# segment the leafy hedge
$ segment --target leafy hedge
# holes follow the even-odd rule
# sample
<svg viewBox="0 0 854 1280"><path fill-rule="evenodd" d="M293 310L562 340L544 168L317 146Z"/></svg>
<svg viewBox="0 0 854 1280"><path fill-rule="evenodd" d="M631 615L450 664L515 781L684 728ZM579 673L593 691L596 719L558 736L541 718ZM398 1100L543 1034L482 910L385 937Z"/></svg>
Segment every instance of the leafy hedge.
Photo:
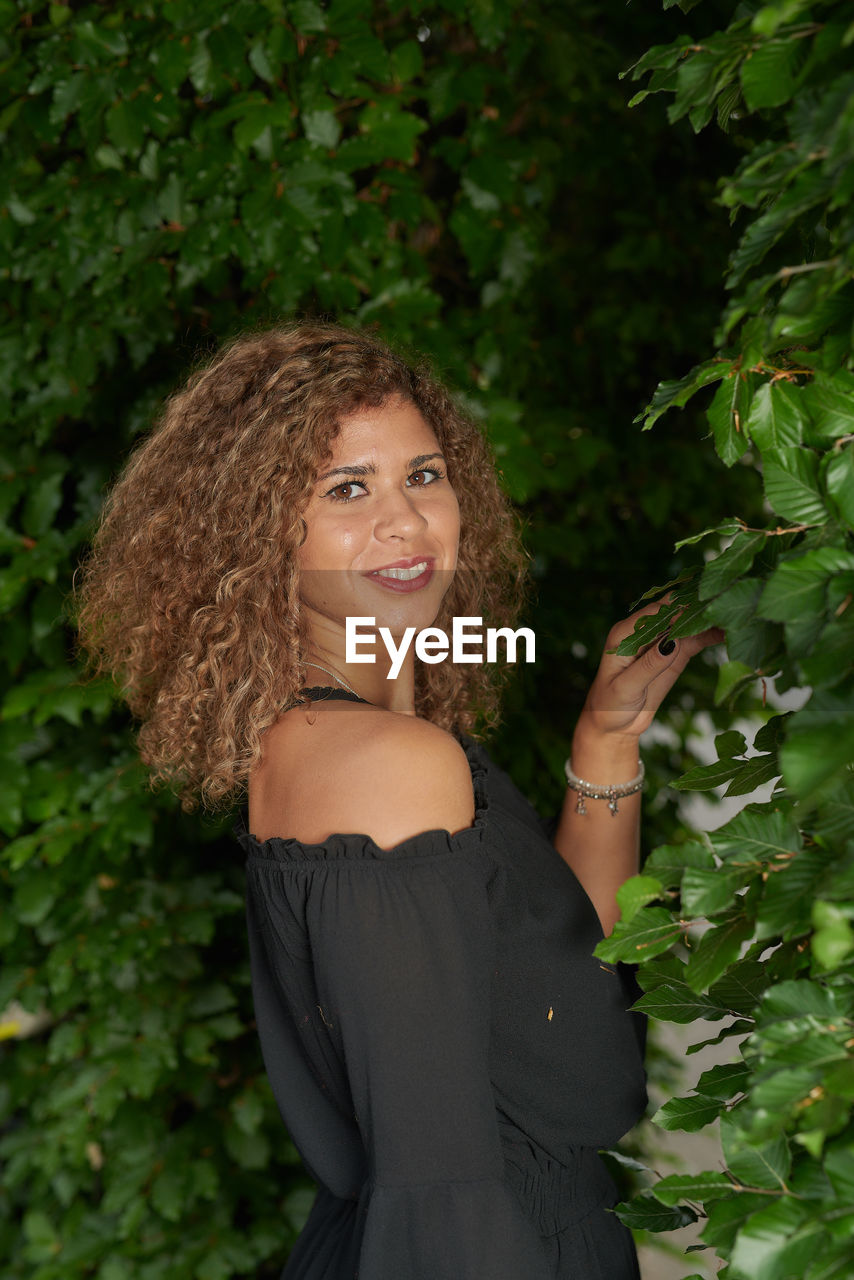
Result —
<svg viewBox="0 0 854 1280"><path fill-rule="evenodd" d="M716 737L717 761L690 769L676 786L700 791L726 784L727 796L747 795L763 782L779 779L769 802L751 805L709 835L655 848L640 876L623 887L624 918L597 951L604 959L640 961L641 1007L657 1019L685 1024L700 1018L723 1022L715 1041L738 1037L736 1060L703 1072L689 1096L665 1102L654 1119L665 1129L698 1130L720 1116L725 1168L664 1178L623 1207L620 1215L630 1224L663 1231L703 1217L702 1241L728 1263L718 1274L737 1280L840 1279L854 1273L854 696L854 386L852 343L854 312L854 76L849 6L790 1L740 9L726 30L653 48L634 68L634 78L649 77L635 102L654 92L672 93L671 121L688 115L695 129L747 116L745 153L735 173L721 181L720 198L741 225L727 280L730 296L719 328L719 351L680 380L661 384L644 416L646 426L711 383L719 384L706 411L719 456L728 468L747 455L760 471L769 518L757 528L736 517L687 542L724 534L726 548L677 582L670 613L674 638L711 623L726 627L729 661L720 669L717 700L731 707L757 676L781 689L802 688L807 699L798 711L769 716L750 744L732 728ZM646 636L645 627L625 648L631 652Z"/></svg>

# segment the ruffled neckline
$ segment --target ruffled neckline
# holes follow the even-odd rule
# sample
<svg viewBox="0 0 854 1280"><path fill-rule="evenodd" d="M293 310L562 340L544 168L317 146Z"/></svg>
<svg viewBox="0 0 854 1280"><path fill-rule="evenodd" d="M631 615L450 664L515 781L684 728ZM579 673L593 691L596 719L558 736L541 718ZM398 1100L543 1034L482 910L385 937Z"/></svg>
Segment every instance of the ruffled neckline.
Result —
<svg viewBox="0 0 854 1280"><path fill-rule="evenodd" d="M335 832L319 842L306 843L292 837L272 836L262 842L247 829L245 813L234 827L234 835L248 857L255 856L279 861L296 862L324 860L335 858L366 859L378 861L404 858L433 857L440 853L458 854L471 851L481 845L489 818L488 765L477 742L465 735L455 735L466 755L471 774L475 806L474 820L471 826L455 833L443 828L433 828L408 837L389 849L381 848L368 834L356 832Z"/></svg>

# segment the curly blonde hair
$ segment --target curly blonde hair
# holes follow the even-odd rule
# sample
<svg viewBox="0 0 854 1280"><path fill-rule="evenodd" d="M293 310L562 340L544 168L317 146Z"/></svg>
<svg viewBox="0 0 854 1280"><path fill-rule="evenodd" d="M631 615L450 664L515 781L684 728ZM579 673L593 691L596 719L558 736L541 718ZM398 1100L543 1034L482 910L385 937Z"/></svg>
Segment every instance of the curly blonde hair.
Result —
<svg viewBox="0 0 854 1280"><path fill-rule="evenodd" d="M211 808L236 798L261 754L263 734L300 695L308 638L300 607L296 553L306 532L302 516L341 419L362 407L376 407L399 395L416 405L438 438L460 506L461 528L458 569L435 624L449 631L454 615L483 616L485 625L509 626L517 615L526 562L512 510L500 487L484 436L425 367L411 365L372 335L331 324L302 322L240 337L226 346L169 399L157 427L138 445L108 497L90 553L79 574L75 595L79 636L96 673L111 673L141 725L138 748L155 781L178 786L189 809L200 799ZM487 666L445 663L419 667L416 677L416 712L443 728L472 733L495 724L501 669Z"/></svg>

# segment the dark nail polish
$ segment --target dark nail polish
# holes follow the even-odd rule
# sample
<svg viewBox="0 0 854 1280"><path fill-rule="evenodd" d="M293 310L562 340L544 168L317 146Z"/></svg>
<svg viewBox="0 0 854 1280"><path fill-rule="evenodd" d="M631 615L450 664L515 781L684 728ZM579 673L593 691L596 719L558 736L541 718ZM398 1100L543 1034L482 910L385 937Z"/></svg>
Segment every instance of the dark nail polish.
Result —
<svg viewBox="0 0 854 1280"><path fill-rule="evenodd" d="M658 646L659 652L664 656L668 656L675 650L676 644L674 640L668 638L660 642Z"/></svg>

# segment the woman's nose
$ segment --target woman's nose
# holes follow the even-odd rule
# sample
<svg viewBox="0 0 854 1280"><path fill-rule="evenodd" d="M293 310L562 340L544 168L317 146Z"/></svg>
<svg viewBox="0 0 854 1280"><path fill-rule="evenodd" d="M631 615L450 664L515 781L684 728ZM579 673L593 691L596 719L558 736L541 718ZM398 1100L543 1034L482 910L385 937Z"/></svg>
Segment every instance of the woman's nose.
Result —
<svg viewBox="0 0 854 1280"><path fill-rule="evenodd" d="M387 538L398 537L402 539L409 539L423 530L427 524L427 520L421 512L413 492L407 489L393 489L383 496L378 507L375 525L375 533L378 538Z"/></svg>

